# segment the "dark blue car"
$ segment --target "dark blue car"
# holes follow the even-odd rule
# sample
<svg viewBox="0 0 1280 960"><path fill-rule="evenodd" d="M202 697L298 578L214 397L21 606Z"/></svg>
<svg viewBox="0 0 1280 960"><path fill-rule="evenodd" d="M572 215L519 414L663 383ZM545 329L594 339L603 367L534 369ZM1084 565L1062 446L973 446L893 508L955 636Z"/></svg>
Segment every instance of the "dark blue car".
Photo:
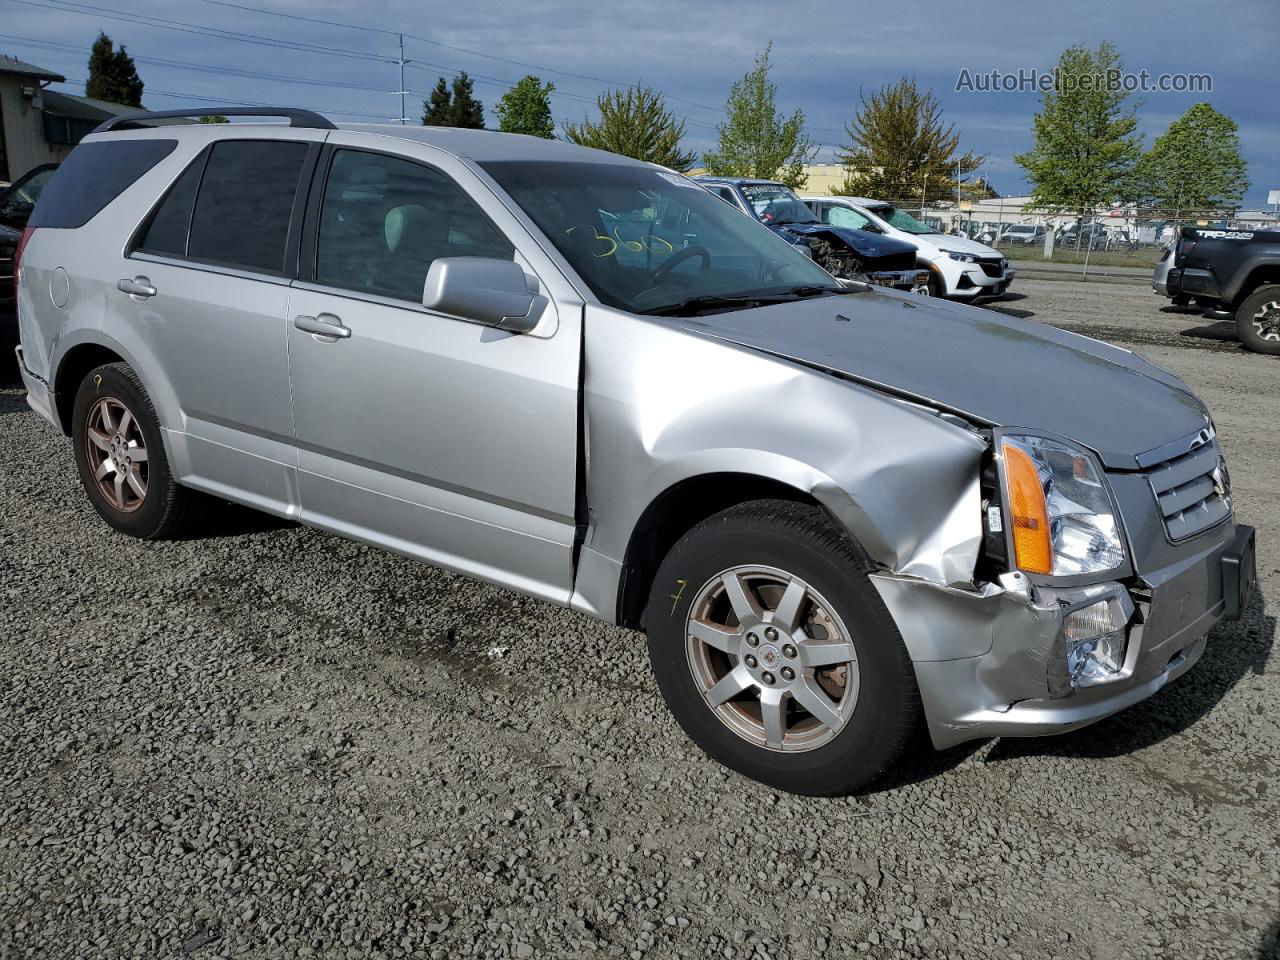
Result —
<svg viewBox="0 0 1280 960"><path fill-rule="evenodd" d="M762 223L793 245L807 248L815 261L837 277L861 280L911 290L927 289L928 275L918 267L915 246L871 231L830 225L821 222L792 190L780 182L760 179L701 176L693 178L707 189Z"/></svg>

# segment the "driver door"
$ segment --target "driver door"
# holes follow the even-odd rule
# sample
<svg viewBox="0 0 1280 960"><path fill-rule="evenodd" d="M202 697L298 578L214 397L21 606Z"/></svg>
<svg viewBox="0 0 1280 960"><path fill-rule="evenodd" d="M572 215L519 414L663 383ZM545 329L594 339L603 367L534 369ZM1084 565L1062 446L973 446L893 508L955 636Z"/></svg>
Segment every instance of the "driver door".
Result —
<svg viewBox="0 0 1280 960"><path fill-rule="evenodd" d="M520 229L497 201L482 208L483 191L460 186L476 178L456 160L441 156L434 163L357 148L359 135L340 132L329 137L333 148L320 162L304 255L303 279L295 283L287 328L302 517L309 523L561 603L571 592L578 463L578 404L581 310L546 288L512 241ZM532 332L519 335L428 310L422 304L425 276L434 258L459 256L513 258L525 268L527 280L551 297L547 314ZM333 337L317 333L317 323L333 327Z"/></svg>

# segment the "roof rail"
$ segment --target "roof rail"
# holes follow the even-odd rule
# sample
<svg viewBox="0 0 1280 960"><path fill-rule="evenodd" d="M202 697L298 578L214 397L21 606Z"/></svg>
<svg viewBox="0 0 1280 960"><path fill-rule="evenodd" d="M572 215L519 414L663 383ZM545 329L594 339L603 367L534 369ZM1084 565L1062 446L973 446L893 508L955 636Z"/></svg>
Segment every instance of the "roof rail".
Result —
<svg viewBox="0 0 1280 960"><path fill-rule="evenodd" d="M318 113L306 109L292 108L227 106L229 107L202 107L180 110L148 112L110 118L94 129L94 134L115 130L145 127L150 120L188 118L211 116L224 116L279 117L288 119L291 127L298 127L333 130L337 128L332 122Z"/></svg>

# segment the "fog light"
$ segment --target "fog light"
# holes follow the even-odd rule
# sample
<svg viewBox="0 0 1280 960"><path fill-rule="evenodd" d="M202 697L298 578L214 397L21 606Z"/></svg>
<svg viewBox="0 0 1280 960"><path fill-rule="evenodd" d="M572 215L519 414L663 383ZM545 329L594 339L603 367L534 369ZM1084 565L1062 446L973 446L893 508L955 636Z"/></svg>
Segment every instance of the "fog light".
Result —
<svg viewBox="0 0 1280 960"><path fill-rule="evenodd" d="M1066 615L1063 625L1063 634L1066 641L1068 674L1073 686L1081 687L1104 683L1117 677L1123 667L1126 642L1123 614L1111 600L1104 600Z"/></svg>

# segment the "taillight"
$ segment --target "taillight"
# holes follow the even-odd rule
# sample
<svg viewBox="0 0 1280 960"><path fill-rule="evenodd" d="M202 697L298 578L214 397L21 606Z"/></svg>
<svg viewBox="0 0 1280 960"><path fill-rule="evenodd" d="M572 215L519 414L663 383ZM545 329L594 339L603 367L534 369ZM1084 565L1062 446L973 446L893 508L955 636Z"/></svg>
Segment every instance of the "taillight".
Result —
<svg viewBox="0 0 1280 960"><path fill-rule="evenodd" d="M16 297L21 278L21 262L24 250L31 237L37 228L28 226L23 229L15 250L13 263L14 279L15 307L16 305Z"/></svg>

